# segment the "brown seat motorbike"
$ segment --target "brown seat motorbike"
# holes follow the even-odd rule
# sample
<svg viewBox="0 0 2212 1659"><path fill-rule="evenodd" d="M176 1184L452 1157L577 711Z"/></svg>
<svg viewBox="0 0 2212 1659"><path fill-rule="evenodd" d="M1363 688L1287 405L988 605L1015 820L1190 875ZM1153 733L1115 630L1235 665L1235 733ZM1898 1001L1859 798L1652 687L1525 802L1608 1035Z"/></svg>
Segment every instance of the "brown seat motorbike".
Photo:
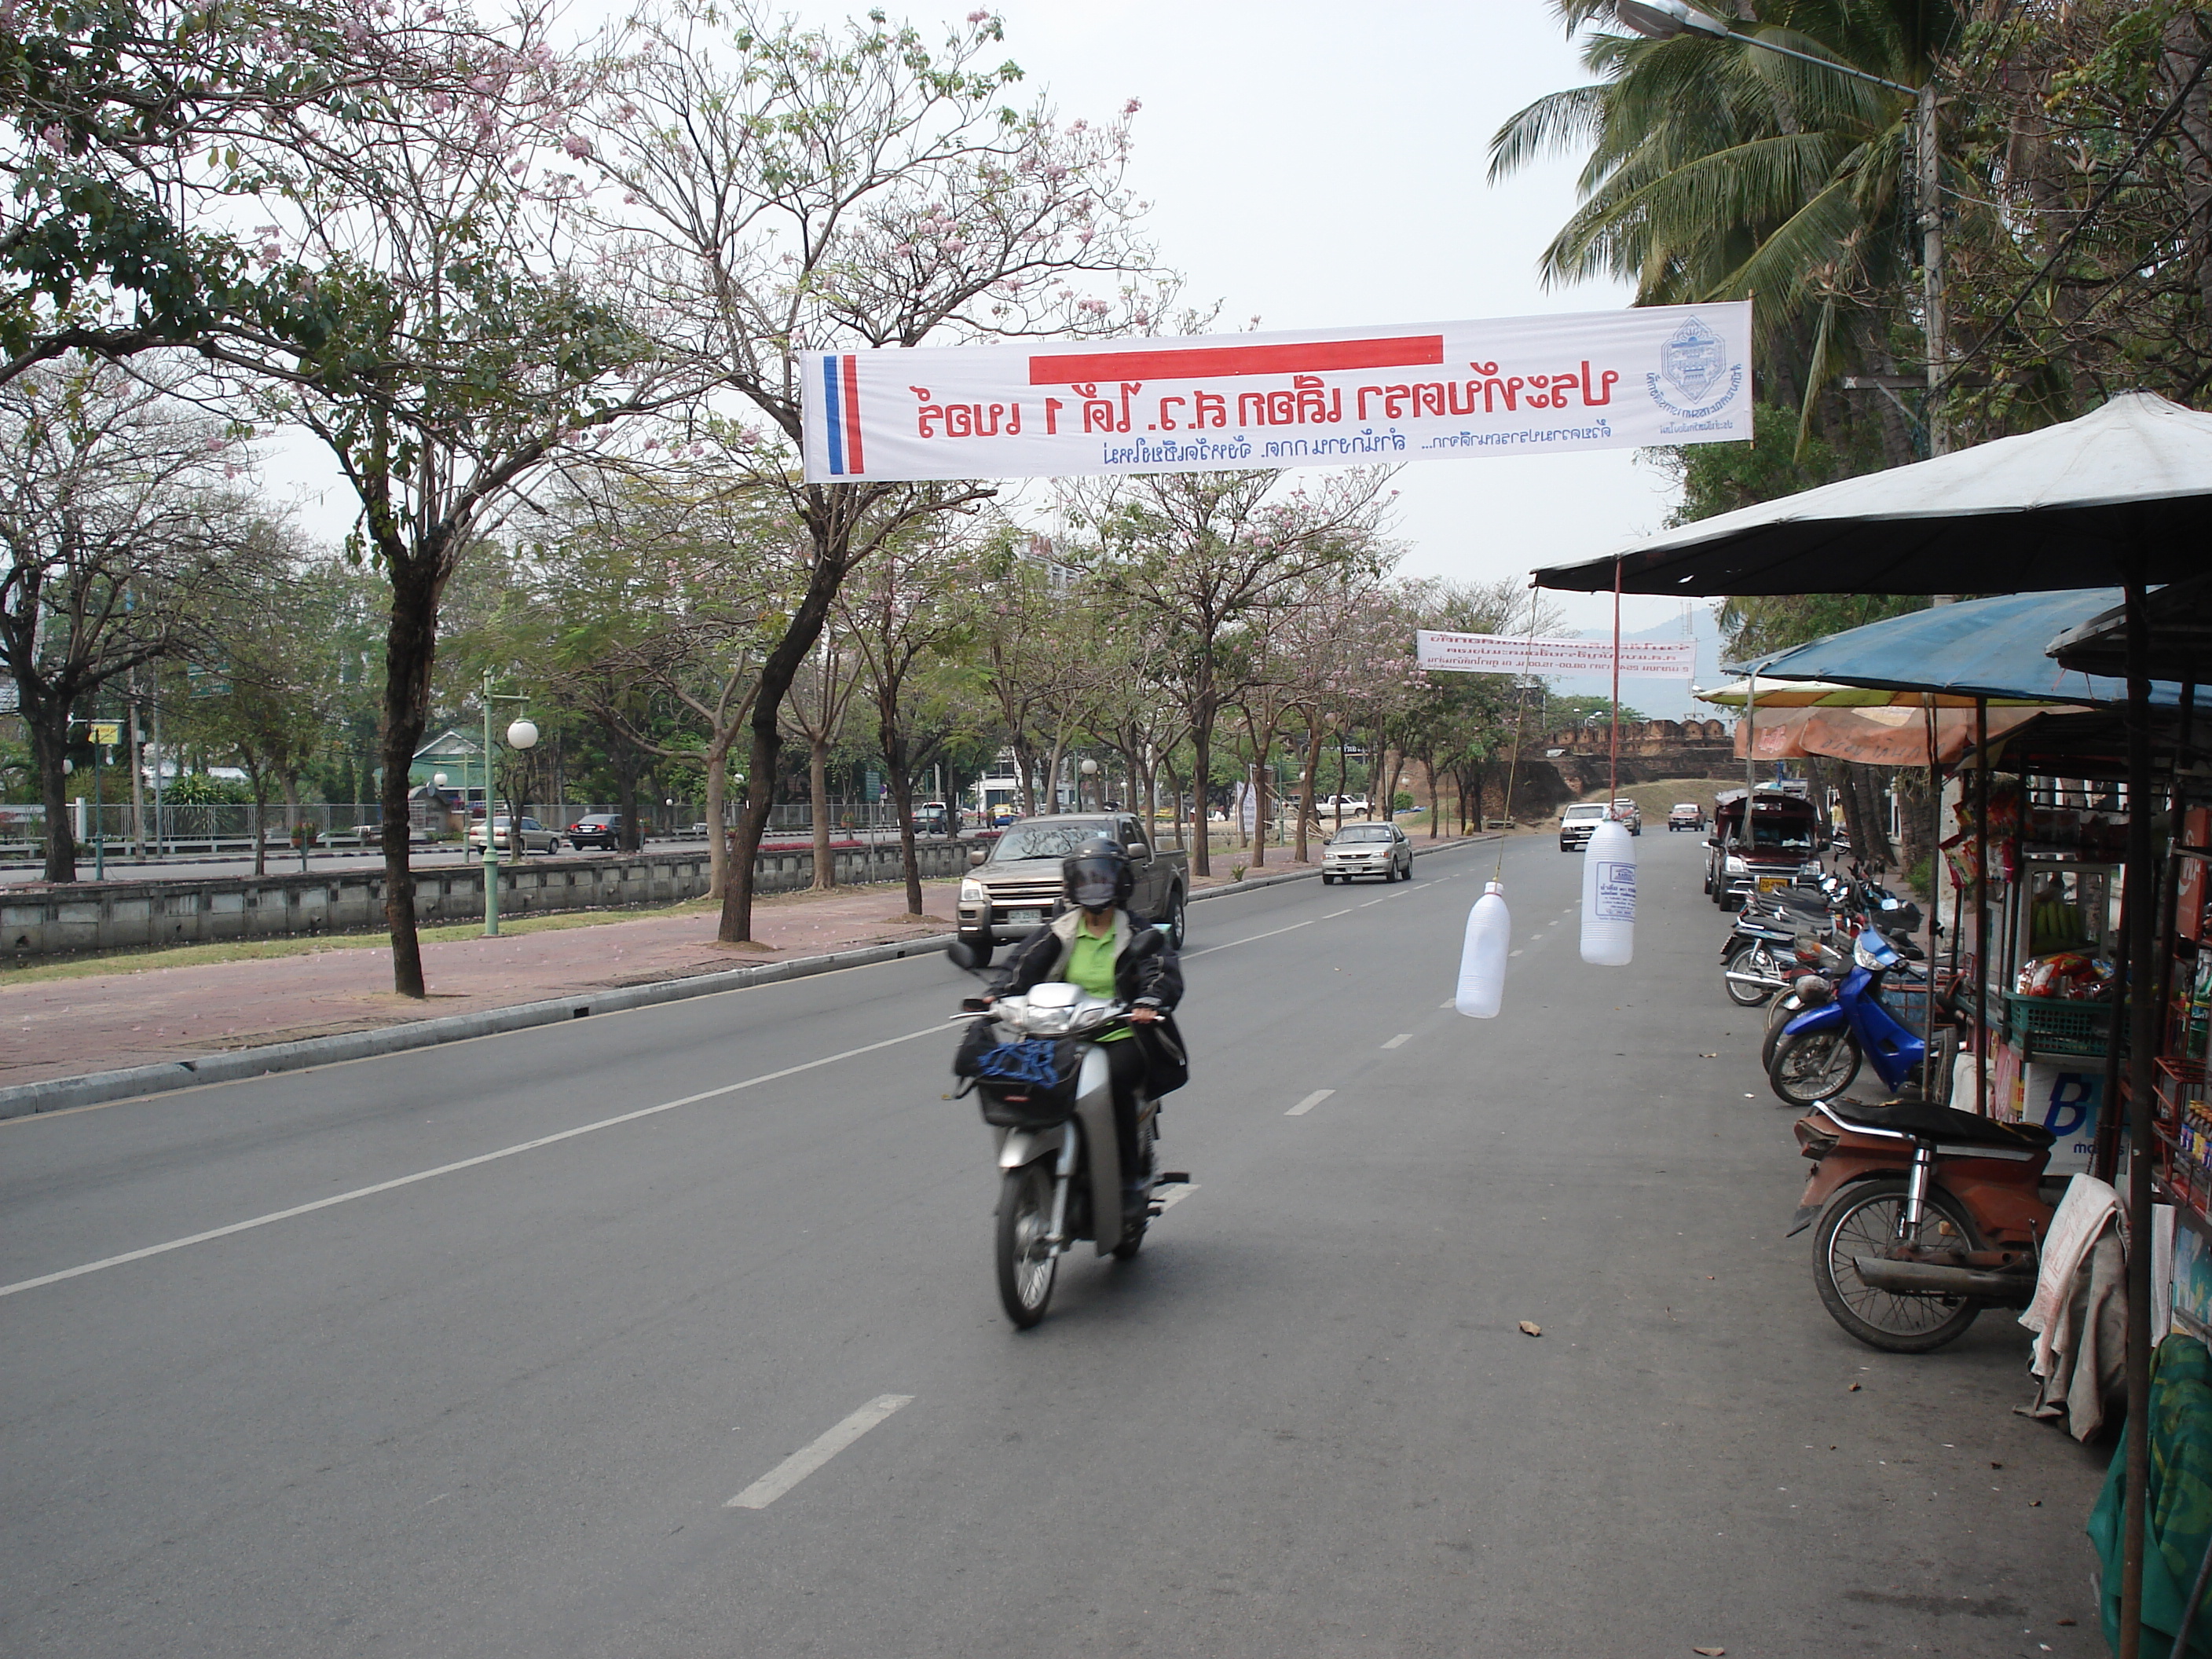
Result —
<svg viewBox="0 0 2212 1659"><path fill-rule="evenodd" d="M1790 1234L1815 1224L1814 1276L1825 1307L1847 1332L1871 1346L1893 1352L1928 1352L1957 1339L1986 1306L2026 1307L2034 1291L2040 1248L2063 1183L2044 1178L2053 1135L2035 1125L2009 1124L1910 1098L1873 1106L1838 1098L1816 1103L1794 1126L1802 1154L1815 1163Z"/></svg>

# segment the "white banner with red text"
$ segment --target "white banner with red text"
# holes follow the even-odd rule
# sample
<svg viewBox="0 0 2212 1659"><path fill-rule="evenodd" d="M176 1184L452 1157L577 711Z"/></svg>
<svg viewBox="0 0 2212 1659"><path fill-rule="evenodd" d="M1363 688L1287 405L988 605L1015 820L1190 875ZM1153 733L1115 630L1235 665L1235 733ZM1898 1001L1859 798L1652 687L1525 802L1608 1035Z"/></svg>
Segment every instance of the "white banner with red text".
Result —
<svg viewBox="0 0 2212 1659"><path fill-rule="evenodd" d="M805 479L813 483L1054 477L1395 461L1748 441L1752 438L1751 304L1737 302L1386 328L802 354Z"/></svg>
<svg viewBox="0 0 2212 1659"><path fill-rule="evenodd" d="M1493 635L1417 630L1417 665L1420 669L1538 677L1560 675L1603 675L1613 672L1616 646L1607 639ZM1697 671L1697 646L1694 640L1622 641L1618 645L1620 675L1692 679Z"/></svg>

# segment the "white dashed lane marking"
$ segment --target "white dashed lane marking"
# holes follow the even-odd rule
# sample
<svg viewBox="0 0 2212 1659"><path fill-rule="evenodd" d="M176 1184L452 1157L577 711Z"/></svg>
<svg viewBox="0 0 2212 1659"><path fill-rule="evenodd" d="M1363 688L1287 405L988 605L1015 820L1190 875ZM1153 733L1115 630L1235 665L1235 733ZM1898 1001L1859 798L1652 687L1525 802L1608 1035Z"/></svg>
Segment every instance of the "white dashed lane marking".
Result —
<svg viewBox="0 0 2212 1659"><path fill-rule="evenodd" d="M1285 1112L1285 1115L1301 1115L1310 1111L1315 1107L1332 1096L1335 1091L1331 1089L1320 1089L1310 1093Z"/></svg>
<svg viewBox="0 0 2212 1659"><path fill-rule="evenodd" d="M769 1505L914 1399L914 1395L884 1395L870 1401L726 1503L725 1508L761 1510Z"/></svg>
<svg viewBox="0 0 2212 1659"><path fill-rule="evenodd" d="M1392 1037L1380 1045L1382 1049L1395 1049L1410 1040L1413 1033L1401 1033Z"/></svg>

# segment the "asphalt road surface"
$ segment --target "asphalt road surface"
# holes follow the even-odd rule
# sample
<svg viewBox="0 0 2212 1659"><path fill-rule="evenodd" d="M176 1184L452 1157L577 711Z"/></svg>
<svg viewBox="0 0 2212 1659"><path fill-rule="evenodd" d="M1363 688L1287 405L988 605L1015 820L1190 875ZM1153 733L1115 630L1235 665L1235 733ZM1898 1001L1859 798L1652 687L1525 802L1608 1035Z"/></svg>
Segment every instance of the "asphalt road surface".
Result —
<svg viewBox="0 0 2212 1659"><path fill-rule="evenodd" d="M1646 836L1636 965L1589 969L1576 953L1580 860L1538 836L1504 850L1516 951L1503 1018L1469 1022L1448 1009L1464 916L1498 856L1489 847L1421 859L1411 884L1290 884L1197 906L1187 965L1194 1083L1166 1105L1164 1154L1194 1177L1132 1264L1073 1257L1043 1325L1016 1334L998 1310L988 1254L995 1176L971 1105L943 1100L960 975L933 957L347 1066L0 1125L1 1652L92 1656L1259 1656L2073 1654L2099 1653L2081 1527L2105 1460L2010 1410L2028 1397L2024 1333L1995 1312L1942 1354L1893 1358L1851 1342L1817 1304L1805 1237L1783 1239L1805 1169L1754 1067L1754 1021L1723 999L1714 959L1724 923L1698 893L1698 844Z"/></svg>

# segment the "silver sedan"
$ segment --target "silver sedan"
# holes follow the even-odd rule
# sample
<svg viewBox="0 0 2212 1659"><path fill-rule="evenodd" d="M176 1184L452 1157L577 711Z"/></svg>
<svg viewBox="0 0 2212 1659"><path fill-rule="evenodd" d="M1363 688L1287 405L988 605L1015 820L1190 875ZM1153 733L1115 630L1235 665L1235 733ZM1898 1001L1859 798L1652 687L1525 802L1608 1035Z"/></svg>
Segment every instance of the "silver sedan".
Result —
<svg viewBox="0 0 2212 1659"><path fill-rule="evenodd" d="M1413 853L1410 841L1396 825L1379 823L1349 825L1326 844L1322 862L1323 883L1348 882L1358 876L1379 876L1387 883L1410 878Z"/></svg>

